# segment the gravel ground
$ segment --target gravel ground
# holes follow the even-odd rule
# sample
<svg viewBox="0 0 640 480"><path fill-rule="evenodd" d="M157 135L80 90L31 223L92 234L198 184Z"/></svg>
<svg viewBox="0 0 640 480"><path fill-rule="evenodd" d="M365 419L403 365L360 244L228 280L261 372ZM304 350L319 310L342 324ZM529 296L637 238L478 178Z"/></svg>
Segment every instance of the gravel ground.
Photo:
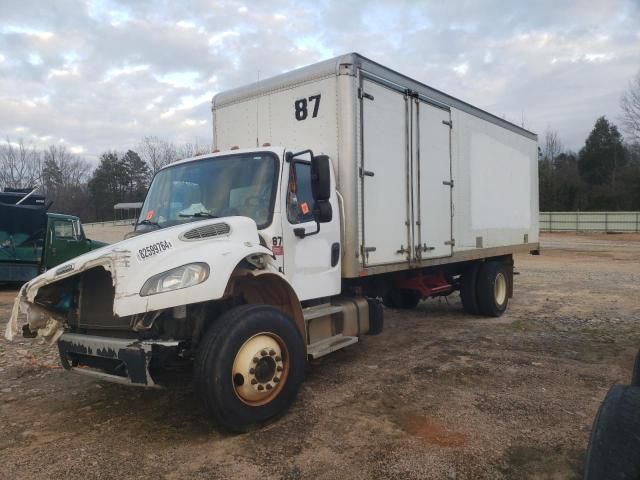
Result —
<svg viewBox="0 0 640 480"><path fill-rule="evenodd" d="M151 391L105 383L63 372L58 365L55 349L36 340L0 341L0 478L22 479L81 478L266 478L383 479L580 478L584 453L595 411L610 385L628 381L633 357L640 344L640 235L557 235L543 235L543 256L518 256L515 294L506 313L499 320L464 315L457 293L448 299L423 301L415 311L386 310L386 331L311 364L306 381L292 410L279 421L249 435L229 435L206 418L193 397L188 375L169 390ZM0 328L4 328L16 290L0 288Z"/></svg>

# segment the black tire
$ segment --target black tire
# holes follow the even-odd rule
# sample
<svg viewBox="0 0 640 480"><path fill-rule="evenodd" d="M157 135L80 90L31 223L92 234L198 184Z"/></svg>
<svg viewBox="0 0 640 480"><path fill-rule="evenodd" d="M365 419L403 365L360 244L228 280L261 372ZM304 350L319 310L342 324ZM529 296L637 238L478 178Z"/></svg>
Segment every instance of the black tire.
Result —
<svg viewBox="0 0 640 480"><path fill-rule="evenodd" d="M389 290L383 295L382 300L383 305L388 308L396 308L396 306L394 302L394 298L392 294L394 290Z"/></svg>
<svg viewBox="0 0 640 480"><path fill-rule="evenodd" d="M479 269L476 281L476 291L479 313L489 316L498 317L502 315L507 308L508 300L509 282L510 280L506 266L502 262L494 261L489 261L482 264Z"/></svg>
<svg viewBox="0 0 640 480"><path fill-rule="evenodd" d="M387 292L387 294L383 296L383 304L389 308L408 309L414 309L420 301L421 297L420 293L418 291L410 289L403 289L395 288Z"/></svg>
<svg viewBox="0 0 640 480"><path fill-rule="evenodd" d="M621 479L636 480L640 479L640 387L621 385L615 385L609 391L599 409L594 422L585 458L585 465L584 480L590 480Z"/></svg>
<svg viewBox="0 0 640 480"><path fill-rule="evenodd" d="M631 385L638 387L640 387L640 351L639 351L635 358L631 381Z"/></svg>
<svg viewBox="0 0 640 480"><path fill-rule="evenodd" d="M242 305L226 312L218 318L205 334L197 351L194 367L194 388L209 414L226 429L236 432L244 432L281 416L294 401L304 377L306 361L304 341L294 323L279 309L265 305ZM263 362L261 355L265 355L267 375L271 375L270 380L257 382L256 390L263 386L259 395L267 394L267 385L271 396L262 403L243 400L238 392L239 388L253 388L253 383L242 375L242 384L233 372L241 348L246 354L245 346L256 337L269 338L276 342L281 350L280 355L272 358L273 352L250 354L252 363ZM284 373L277 374L275 369L284 367ZM255 373L252 380L257 378L259 373Z"/></svg>
<svg viewBox="0 0 640 480"><path fill-rule="evenodd" d="M477 280L480 264L474 263L462 274L460 284L460 295L464 311L469 314L476 315L480 313L479 311L476 286L477 284Z"/></svg>
<svg viewBox="0 0 640 480"><path fill-rule="evenodd" d="M376 335L380 334L383 330L384 326L384 310L381 303L376 299L371 299L367 299L369 314L369 328L368 335Z"/></svg>

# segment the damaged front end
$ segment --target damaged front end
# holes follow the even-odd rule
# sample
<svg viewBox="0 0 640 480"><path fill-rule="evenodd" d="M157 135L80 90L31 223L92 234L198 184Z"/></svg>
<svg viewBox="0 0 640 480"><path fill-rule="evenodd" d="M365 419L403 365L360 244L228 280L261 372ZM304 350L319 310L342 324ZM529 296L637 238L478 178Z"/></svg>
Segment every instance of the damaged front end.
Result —
<svg viewBox="0 0 640 480"><path fill-rule="evenodd" d="M175 328L168 332L166 328L159 330L166 321L167 314L173 319L173 312L159 311L121 317L114 314L115 285L112 276L112 261L101 264L96 264L85 270L50 283L36 282L24 286L15 300L11 318L4 335L10 340L19 335L29 338L40 337L51 343L57 343L62 366L67 370L113 382L150 387L157 385L151 374L152 361L177 355L182 342L173 338L166 340L159 337L181 335Z"/></svg>
<svg viewBox="0 0 640 480"><path fill-rule="evenodd" d="M6 329L5 336L9 341L20 335L29 338L40 337L53 344L64 333L65 328L70 329L93 325L106 325L116 327L118 323L113 314L114 291L114 281L111 274L113 267L113 258L104 258L102 263L96 262L84 266L85 270L78 273L73 271L73 263L43 275L24 285L15 299L11 317Z"/></svg>
<svg viewBox="0 0 640 480"><path fill-rule="evenodd" d="M202 221L152 232L85 254L40 275L23 286L15 300L5 336L9 341L20 336L33 338L37 336L52 344L57 342L63 367L76 372L115 382L146 386L157 384L154 373L191 359L205 328L206 318L213 318L225 307L227 283L237 265L245 259L256 258L262 262L272 252L260 245L255 222L247 217L234 217L221 220Z"/></svg>

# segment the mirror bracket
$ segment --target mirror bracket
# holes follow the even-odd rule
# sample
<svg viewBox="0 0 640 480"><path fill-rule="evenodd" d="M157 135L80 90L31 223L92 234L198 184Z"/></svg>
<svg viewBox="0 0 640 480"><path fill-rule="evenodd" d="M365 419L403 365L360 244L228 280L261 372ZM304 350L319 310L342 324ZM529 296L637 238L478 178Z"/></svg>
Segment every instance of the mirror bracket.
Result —
<svg viewBox="0 0 640 480"><path fill-rule="evenodd" d="M319 233L320 231L320 223L316 221L316 231L307 233L304 227L302 227L294 228L293 232L296 237L303 239L308 236L314 235Z"/></svg>

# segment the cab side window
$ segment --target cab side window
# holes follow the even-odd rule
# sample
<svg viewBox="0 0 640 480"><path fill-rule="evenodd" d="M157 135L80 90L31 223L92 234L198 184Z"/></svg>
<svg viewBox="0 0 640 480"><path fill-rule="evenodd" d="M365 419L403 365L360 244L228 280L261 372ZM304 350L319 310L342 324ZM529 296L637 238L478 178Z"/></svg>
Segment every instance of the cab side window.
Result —
<svg viewBox="0 0 640 480"><path fill-rule="evenodd" d="M289 183L287 197L287 216L290 223L295 224L304 223L314 220L312 211L314 202L311 190L310 172L311 168L310 164L299 162L292 162L290 170Z"/></svg>
<svg viewBox="0 0 640 480"><path fill-rule="evenodd" d="M75 240L77 236L75 235L73 222L65 221L55 221L54 225L54 229L55 237L60 239Z"/></svg>

